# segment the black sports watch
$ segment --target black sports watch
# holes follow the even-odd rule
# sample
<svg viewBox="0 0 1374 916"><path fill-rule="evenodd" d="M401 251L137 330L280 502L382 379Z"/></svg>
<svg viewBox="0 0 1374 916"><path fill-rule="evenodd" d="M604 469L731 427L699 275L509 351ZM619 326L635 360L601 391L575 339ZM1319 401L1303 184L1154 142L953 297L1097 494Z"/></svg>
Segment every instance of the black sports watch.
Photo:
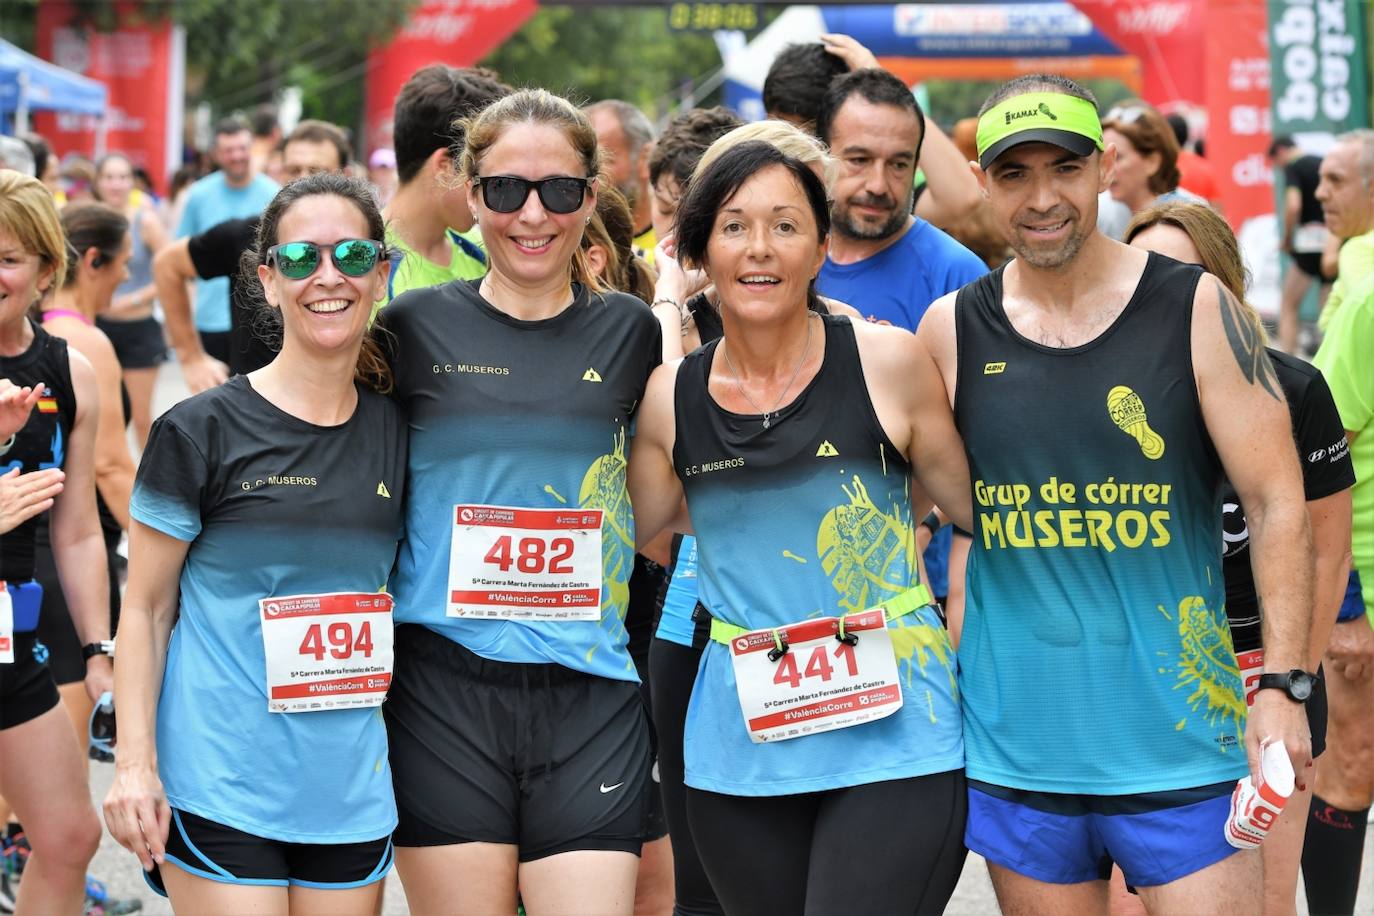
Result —
<svg viewBox="0 0 1374 916"><path fill-rule="evenodd" d="M106 655L113 659L116 642L112 639L96 643L86 644L82 646L82 653L83 661L87 661L92 658L98 655Z"/></svg>
<svg viewBox="0 0 1374 916"><path fill-rule="evenodd" d="M1310 697L1318 680L1317 676L1301 669L1294 668L1285 673L1271 673L1261 674L1257 686L1257 690L1270 689L1282 689L1290 699L1298 703L1305 703Z"/></svg>

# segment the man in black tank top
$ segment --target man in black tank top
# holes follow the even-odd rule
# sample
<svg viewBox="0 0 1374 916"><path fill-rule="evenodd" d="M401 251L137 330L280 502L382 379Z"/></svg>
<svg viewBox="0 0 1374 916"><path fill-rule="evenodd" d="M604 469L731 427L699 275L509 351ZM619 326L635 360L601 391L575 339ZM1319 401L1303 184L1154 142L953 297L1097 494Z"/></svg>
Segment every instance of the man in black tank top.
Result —
<svg viewBox="0 0 1374 916"><path fill-rule="evenodd" d="M1152 913L1218 913L1261 907L1261 859L1228 845L1229 797L1238 777L1257 772L1261 739L1283 740L1299 786L1306 783L1312 750L1302 703L1312 683L1305 671L1312 561L1300 473L1285 403L1261 340L1234 299L1211 275L1111 242L1096 230L1097 197L1111 182L1118 151L1104 144L1092 93L1063 77L1038 75L1016 78L993 93L979 114L977 175L1016 257L1007 266L934 303L917 332L939 365L970 460L975 520L960 671L970 800L966 843L985 858L1003 910L1024 913L1106 913L1109 869L1117 863ZM1251 534L1269 656L1249 725L1223 609L1218 490L1224 472L1252 511Z"/></svg>

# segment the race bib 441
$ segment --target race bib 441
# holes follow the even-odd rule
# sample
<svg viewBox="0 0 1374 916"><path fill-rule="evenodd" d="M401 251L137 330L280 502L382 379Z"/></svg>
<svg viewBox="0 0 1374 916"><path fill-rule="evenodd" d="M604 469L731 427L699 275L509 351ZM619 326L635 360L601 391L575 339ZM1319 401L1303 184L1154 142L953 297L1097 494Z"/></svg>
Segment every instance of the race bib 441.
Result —
<svg viewBox="0 0 1374 916"><path fill-rule="evenodd" d="M266 683L269 711L281 713L311 712L381 705L390 684L393 658L392 597L384 593L331 593L273 597L260 600L261 629L266 659Z"/></svg>
<svg viewBox="0 0 1374 916"><path fill-rule="evenodd" d="M596 621L600 619L603 566L602 549L602 510L585 509L537 509L481 505L457 505L454 510L450 558L448 617L566 621Z"/></svg>
<svg viewBox="0 0 1374 916"><path fill-rule="evenodd" d="M773 630L753 631L730 640L730 650L742 712L751 740L758 743L788 739L872 722L897 712L903 701L886 616L880 609L844 617L844 638L840 638L840 618L831 617L809 620Z"/></svg>

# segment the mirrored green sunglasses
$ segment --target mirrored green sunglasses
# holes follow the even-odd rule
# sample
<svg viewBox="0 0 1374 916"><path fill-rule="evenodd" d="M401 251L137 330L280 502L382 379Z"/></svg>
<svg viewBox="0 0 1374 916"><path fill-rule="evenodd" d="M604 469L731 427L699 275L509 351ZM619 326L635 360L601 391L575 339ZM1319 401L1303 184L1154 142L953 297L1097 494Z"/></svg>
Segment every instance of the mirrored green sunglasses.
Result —
<svg viewBox="0 0 1374 916"><path fill-rule="evenodd" d="M300 280L311 276L321 264L321 247L313 242L299 241L275 245L267 250L267 264L289 279ZM336 268L345 275L357 278L365 275L375 267L383 251L383 243L374 240L364 239L345 239L334 244L330 249L330 255Z"/></svg>

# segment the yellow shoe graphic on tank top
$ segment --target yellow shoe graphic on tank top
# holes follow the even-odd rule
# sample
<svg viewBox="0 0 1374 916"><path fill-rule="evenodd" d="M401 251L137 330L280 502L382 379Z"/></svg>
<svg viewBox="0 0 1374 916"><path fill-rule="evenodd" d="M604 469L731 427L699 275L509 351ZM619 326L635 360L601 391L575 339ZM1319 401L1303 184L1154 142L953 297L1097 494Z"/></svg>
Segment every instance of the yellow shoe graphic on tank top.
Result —
<svg viewBox="0 0 1374 916"><path fill-rule="evenodd" d="M1144 456L1152 460L1161 458L1165 450L1165 442L1148 424L1145 407L1139 395L1127 386L1115 386L1107 394L1107 409L1112 420L1122 431L1136 440Z"/></svg>

